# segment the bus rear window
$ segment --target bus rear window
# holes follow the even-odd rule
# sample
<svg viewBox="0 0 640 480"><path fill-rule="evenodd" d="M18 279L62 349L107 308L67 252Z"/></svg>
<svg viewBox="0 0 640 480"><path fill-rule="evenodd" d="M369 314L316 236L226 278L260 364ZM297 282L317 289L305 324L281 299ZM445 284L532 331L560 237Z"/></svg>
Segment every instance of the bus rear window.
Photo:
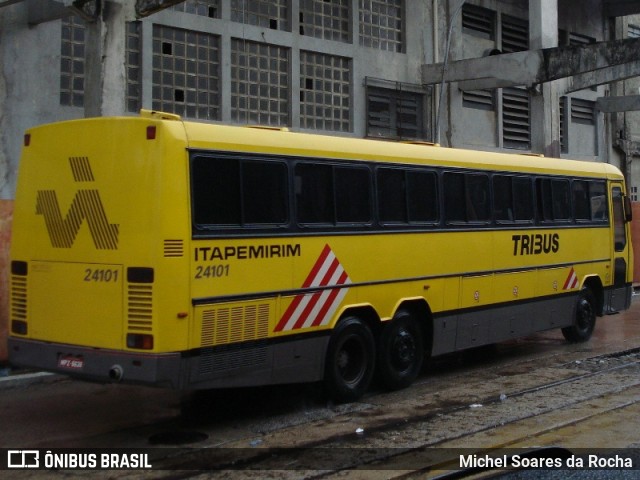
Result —
<svg viewBox="0 0 640 480"><path fill-rule="evenodd" d="M288 220L287 198L288 190L287 169L286 164L280 162L206 156L197 156L192 159L191 174L193 205L193 217L196 228L203 229L218 227L273 226L285 224Z"/></svg>

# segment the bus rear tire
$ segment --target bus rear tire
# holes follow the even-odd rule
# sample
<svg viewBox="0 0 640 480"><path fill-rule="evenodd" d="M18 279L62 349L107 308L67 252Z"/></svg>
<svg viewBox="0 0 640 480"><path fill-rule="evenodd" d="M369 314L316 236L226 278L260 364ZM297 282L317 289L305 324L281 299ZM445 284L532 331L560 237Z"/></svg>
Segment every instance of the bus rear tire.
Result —
<svg viewBox="0 0 640 480"><path fill-rule="evenodd" d="M338 323L332 334L327 351L324 381L327 391L334 400L340 402L350 402L358 400L367 390L373 377L375 365L375 341L370 328L363 321L356 317L349 317Z"/></svg>
<svg viewBox="0 0 640 480"><path fill-rule="evenodd" d="M420 326L410 312L406 310L399 310L392 320L385 323L379 338L377 365L379 379L388 390L396 390L405 388L412 384L421 371L424 359L424 345L422 333Z"/></svg>
<svg viewBox="0 0 640 480"><path fill-rule="evenodd" d="M584 287L579 294L577 302L574 324L568 327L562 328L562 333L566 340L573 343L585 342L589 340L594 330L596 322L596 300L591 290L587 287Z"/></svg>

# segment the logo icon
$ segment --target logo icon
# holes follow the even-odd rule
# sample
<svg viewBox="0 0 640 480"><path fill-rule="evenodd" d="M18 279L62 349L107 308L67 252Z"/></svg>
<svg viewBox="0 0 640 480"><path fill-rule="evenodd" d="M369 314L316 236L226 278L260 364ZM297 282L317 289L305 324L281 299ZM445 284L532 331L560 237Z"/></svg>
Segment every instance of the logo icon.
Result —
<svg viewBox="0 0 640 480"><path fill-rule="evenodd" d="M7 468L39 468L39 458L40 452L37 450L8 450L7 463Z"/></svg>
<svg viewBox="0 0 640 480"><path fill-rule="evenodd" d="M36 201L36 214L43 216L52 246L56 248L71 248L75 240L82 223L86 220L94 244L97 249L117 250L118 246L119 225L109 223L98 189L82 189L77 191L64 218L58 200L56 192L52 190L38 190ZM71 169L75 182L94 182L94 178L88 157L71 157L69 160Z"/></svg>
<svg viewBox="0 0 640 480"><path fill-rule="evenodd" d="M352 283L348 275L329 246L326 245L311 270L301 288L308 289L319 288L315 292L297 295L287 309L275 329L276 332L324 325L328 323L349 290L343 287Z"/></svg>

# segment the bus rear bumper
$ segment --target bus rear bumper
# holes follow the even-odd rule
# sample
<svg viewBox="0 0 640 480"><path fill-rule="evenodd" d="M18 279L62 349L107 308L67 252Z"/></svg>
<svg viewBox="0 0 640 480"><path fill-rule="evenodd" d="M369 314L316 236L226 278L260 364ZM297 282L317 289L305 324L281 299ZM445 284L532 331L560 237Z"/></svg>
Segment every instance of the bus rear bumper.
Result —
<svg viewBox="0 0 640 480"><path fill-rule="evenodd" d="M101 382L119 382L171 388L181 388L181 368L183 361L179 353L126 353L115 351L60 344L10 337L8 341L10 365L62 374L85 380Z"/></svg>

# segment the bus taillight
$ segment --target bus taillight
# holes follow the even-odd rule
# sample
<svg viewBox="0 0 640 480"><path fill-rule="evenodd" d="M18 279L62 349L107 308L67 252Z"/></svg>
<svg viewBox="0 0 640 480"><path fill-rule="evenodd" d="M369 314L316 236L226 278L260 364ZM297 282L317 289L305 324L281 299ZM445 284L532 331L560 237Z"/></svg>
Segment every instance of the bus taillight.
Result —
<svg viewBox="0 0 640 480"><path fill-rule="evenodd" d="M127 334L127 348L145 350L152 350L154 344L153 339L153 335L145 334Z"/></svg>

